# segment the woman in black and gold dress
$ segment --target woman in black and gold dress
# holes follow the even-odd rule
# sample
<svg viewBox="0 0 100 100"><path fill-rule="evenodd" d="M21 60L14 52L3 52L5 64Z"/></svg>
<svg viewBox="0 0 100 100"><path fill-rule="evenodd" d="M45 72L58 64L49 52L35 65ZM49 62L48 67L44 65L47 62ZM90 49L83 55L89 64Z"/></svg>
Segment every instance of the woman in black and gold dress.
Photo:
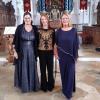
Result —
<svg viewBox="0 0 100 100"><path fill-rule="evenodd" d="M39 30L39 39L38 43L39 57L40 64L41 78L41 91L42 89L45 93L47 90L52 91L54 87L54 83L53 70L53 55L54 43L54 39L55 33L54 35L54 30L49 27L49 20L47 14L42 14L40 19L41 27ZM47 70L47 77L46 74L46 68Z"/></svg>

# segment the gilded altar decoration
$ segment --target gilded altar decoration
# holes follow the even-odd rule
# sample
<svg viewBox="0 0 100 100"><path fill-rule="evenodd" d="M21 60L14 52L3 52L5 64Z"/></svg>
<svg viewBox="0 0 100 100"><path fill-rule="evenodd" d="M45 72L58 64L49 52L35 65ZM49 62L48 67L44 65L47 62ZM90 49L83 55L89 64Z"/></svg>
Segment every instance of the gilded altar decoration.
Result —
<svg viewBox="0 0 100 100"><path fill-rule="evenodd" d="M38 0L38 11L41 13L48 13L50 21L50 27L55 28L59 28L60 26L60 19L63 12L66 11L71 12L73 9L73 0Z"/></svg>

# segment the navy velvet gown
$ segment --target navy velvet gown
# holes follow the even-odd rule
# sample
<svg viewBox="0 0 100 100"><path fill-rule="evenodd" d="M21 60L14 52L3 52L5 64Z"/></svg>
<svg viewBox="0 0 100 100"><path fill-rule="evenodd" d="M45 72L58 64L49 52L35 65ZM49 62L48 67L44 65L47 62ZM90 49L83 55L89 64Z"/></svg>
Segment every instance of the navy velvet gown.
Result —
<svg viewBox="0 0 100 100"><path fill-rule="evenodd" d="M29 32L25 31L25 29L23 29L22 33L20 35L20 52L18 60L16 61L15 68L15 86L20 88L22 91L23 92L37 91L39 88L39 82L37 70L36 61L34 51L34 42L35 38L34 33L33 31Z"/></svg>
<svg viewBox="0 0 100 100"><path fill-rule="evenodd" d="M58 52L59 60L60 69L62 84L62 90L65 96L70 99L72 96L72 92L74 91L75 93L75 60L77 60L78 54L78 46L79 42L78 41L77 30L74 28L72 28L72 29L68 31L64 31L61 29L57 30L56 35L56 43L58 48Z"/></svg>

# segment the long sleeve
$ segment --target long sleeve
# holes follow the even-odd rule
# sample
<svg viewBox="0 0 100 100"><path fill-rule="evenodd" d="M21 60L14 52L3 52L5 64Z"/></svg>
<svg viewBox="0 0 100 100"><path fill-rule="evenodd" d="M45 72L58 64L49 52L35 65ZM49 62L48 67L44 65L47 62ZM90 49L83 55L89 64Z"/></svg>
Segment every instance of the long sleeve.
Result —
<svg viewBox="0 0 100 100"><path fill-rule="evenodd" d="M55 30L53 30L53 48L55 44Z"/></svg>
<svg viewBox="0 0 100 100"><path fill-rule="evenodd" d="M57 48L58 42L58 32L56 30L55 35L55 41L54 52L55 58L58 59L58 52Z"/></svg>
<svg viewBox="0 0 100 100"><path fill-rule="evenodd" d="M58 29L55 33L55 42L57 46L58 44L58 33L59 35L58 31L59 31Z"/></svg>
<svg viewBox="0 0 100 100"><path fill-rule="evenodd" d="M16 47L14 47L17 53L21 52L20 51L20 36L22 32L23 28L23 24L22 24L18 26L15 32L14 39L13 38L13 43L12 44Z"/></svg>
<svg viewBox="0 0 100 100"><path fill-rule="evenodd" d="M73 50L73 55L75 59L76 61L78 57L78 55L79 44L79 40L78 35L76 30L75 35L74 43Z"/></svg>
<svg viewBox="0 0 100 100"><path fill-rule="evenodd" d="M35 26L33 26L33 27L35 34L35 41L34 46L36 47L34 47L35 59L37 59L38 55L38 43L39 39L38 32L38 28Z"/></svg>
<svg viewBox="0 0 100 100"><path fill-rule="evenodd" d="M11 44L13 44L16 51L17 52L19 52L19 34L18 36L19 30L19 26L18 26L15 32L14 39L13 38L13 43Z"/></svg>

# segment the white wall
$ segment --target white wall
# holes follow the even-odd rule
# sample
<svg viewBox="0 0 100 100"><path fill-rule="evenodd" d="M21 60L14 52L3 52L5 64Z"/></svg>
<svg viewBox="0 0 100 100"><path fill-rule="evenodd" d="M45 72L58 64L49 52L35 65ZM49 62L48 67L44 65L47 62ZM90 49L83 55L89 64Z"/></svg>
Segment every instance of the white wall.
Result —
<svg viewBox="0 0 100 100"><path fill-rule="evenodd" d="M87 10L80 10L80 0L73 0L74 2L74 7L72 15L72 23L75 24L85 24L89 23L89 8L88 6Z"/></svg>
<svg viewBox="0 0 100 100"><path fill-rule="evenodd" d="M85 11L79 9L80 5L80 0L73 0L74 2L74 8L72 14L72 23L75 24L84 24L82 25L86 24L91 25L96 24L97 16L97 8L96 10L97 6L97 5L100 0L88 0L88 5L87 10L83 10Z"/></svg>

